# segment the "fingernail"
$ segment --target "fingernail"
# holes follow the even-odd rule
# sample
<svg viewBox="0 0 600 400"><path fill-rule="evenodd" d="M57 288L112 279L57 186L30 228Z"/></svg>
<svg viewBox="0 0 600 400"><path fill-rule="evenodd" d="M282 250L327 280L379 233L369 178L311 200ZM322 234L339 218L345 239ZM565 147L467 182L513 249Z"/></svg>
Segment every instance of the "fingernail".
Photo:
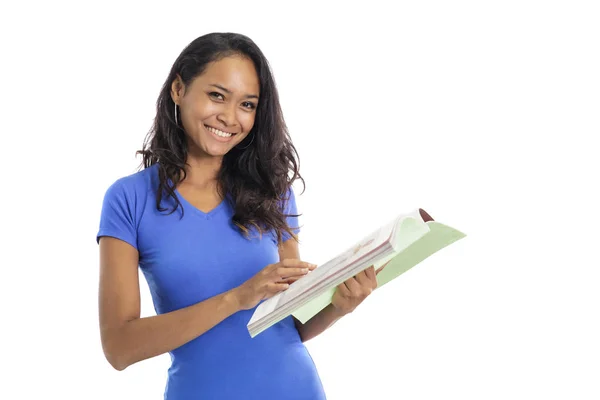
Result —
<svg viewBox="0 0 600 400"><path fill-rule="evenodd" d="M307 272L308 274L308 269L304 268L303 270L302 268L302 272L306 274Z"/></svg>

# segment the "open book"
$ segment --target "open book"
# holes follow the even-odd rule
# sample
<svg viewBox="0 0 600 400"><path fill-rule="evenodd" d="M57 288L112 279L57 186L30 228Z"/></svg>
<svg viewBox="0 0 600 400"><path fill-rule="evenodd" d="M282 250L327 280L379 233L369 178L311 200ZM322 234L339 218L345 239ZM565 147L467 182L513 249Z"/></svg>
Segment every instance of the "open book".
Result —
<svg viewBox="0 0 600 400"><path fill-rule="evenodd" d="M257 308L248 324L249 334L253 337L291 314L302 323L305 323L316 314L330 304L337 286L372 265L378 270L383 267L377 275L378 288L392 280L443 248L466 236L465 234L449 226L437 222L422 208L409 213L400 215L392 221L370 234L341 254L322 265L318 266L315 270L290 285L288 289L262 302Z"/></svg>

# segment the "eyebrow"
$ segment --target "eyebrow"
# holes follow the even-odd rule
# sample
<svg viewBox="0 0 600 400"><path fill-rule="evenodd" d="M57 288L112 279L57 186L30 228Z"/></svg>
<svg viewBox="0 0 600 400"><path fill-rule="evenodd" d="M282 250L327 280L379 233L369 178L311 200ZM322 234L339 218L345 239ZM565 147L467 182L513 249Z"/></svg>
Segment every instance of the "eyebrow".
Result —
<svg viewBox="0 0 600 400"><path fill-rule="evenodd" d="M211 84L210 86L216 87L217 88L227 93L227 94L231 94L232 92L226 88L218 84ZM249 94L244 97L246 98L252 98L256 99L260 98L257 96L259 95Z"/></svg>

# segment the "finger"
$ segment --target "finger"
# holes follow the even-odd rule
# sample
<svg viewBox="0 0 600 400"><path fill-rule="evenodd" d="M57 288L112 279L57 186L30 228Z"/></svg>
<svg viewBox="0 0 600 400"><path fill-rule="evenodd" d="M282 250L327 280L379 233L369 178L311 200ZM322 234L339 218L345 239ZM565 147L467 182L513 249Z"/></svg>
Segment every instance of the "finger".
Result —
<svg viewBox="0 0 600 400"><path fill-rule="evenodd" d="M373 288L377 287L377 280L375 271L374 266L372 266L366 270L366 274L368 279L369 279L372 289Z"/></svg>
<svg viewBox="0 0 600 400"><path fill-rule="evenodd" d="M355 275L355 278L361 286L371 286L371 282L369 277L367 273L367 270L364 270L359 273L360 274Z"/></svg>
<svg viewBox="0 0 600 400"><path fill-rule="evenodd" d="M273 294L286 290L289 286L289 284L285 283L279 283L271 282L267 284L267 292Z"/></svg>
<svg viewBox="0 0 600 400"><path fill-rule="evenodd" d="M344 282L350 293L350 296L353 297L360 295L362 291L360 283L354 278L350 278Z"/></svg>
<svg viewBox="0 0 600 400"><path fill-rule="evenodd" d="M296 277L300 277L305 275L308 274L309 270L308 268L287 268L281 267L276 270L274 275L276 278L276 280L288 279L289 278Z"/></svg>
<svg viewBox="0 0 600 400"><path fill-rule="evenodd" d="M369 278L367 274L369 273L365 270L355 276L355 279L358 284L358 287L352 287L352 292L355 297L364 297L369 295L376 287L377 283Z"/></svg>
<svg viewBox="0 0 600 400"><path fill-rule="evenodd" d="M380 273L378 272L380 272L388 265L390 261L387 262L377 269L376 274L376 275Z"/></svg>
<svg viewBox="0 0 600 400"><path fill-rule="evenodd" d="M351 297L351 293L347 286L346 286L345 282L344 282L339 285L338 285L337 289L340 293L342 296L346 298Z"/></svg>
<svg viewBox="0 0 600 400"><path fill-rule="evenodd" d="M310 270L314 270L317 266L314 264L303 261L296 259L285 259L279 263L279 267L292 268L306 268Z"/></svg>

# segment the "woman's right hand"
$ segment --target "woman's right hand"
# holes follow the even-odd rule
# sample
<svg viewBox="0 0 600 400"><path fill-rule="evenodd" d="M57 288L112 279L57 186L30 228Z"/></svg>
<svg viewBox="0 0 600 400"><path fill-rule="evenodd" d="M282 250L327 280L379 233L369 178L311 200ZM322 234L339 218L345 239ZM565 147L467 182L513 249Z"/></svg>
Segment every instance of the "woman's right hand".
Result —
<svg viewBox="0 0 600 400"><path fill-rule="evenodd" d="M254 276L233 290L238 305L241 310L247 310L256 306L259 302L287 289L291 283L306 275L317 267L316 265L295 259L286 259L277 263L268 265Z"/></svg>

